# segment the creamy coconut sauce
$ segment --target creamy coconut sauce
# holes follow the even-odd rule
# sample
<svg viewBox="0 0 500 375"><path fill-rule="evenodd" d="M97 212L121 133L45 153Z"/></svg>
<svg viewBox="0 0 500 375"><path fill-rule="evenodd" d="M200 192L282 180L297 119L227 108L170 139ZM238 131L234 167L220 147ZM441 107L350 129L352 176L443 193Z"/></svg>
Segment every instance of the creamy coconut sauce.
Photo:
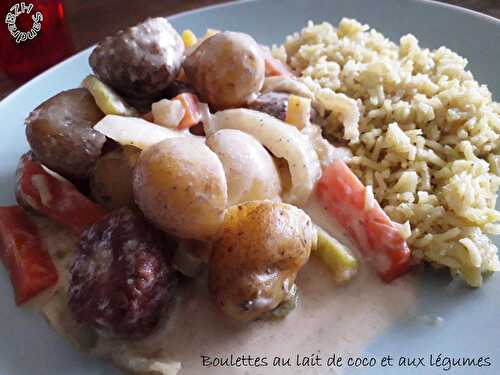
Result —
<svg viewBox="0 0 500 375"><path fill-rule="evenodd" d="M335 285L330 273L313 255L310 261L299 274L297 281L300 294L299 306L284 320L276 322L259 321L247 324L241 324L230 321L216 310L209 297L206 275L181 287L177 301L171 309L171 316L165 325L154 335L145 340L133 343L100 340L93 352L111 358L122 367L131 367L130 359L139 359L140 364L144 364L147 358L160 362L155 373L175 373L179 366L175 362L181 362L180 375L211 374L215 375L264 374L335 374L337 370L324 367L316 369L295 367L282 369L271 366L274 356L291 357L293 365L297 354L302 357L318 353L324 358L336 353L342 356L362 353L364 346L409 314L416 299L414 280L409 274L389 284L381 282L366 264L361 264L360 269L354 280L343 286ZM86 341L79 346L86 347L93 341L86 335L82 336L81 329L75 324L67 307L65 291L68 283L64 277L58 294L42 310L60 334ZM202 367L202 355L229 359L232 353L234 358L241 355L267 357L269 366L265 367L230 368L226 367ZM313 221L344 241L335 225L313 200L306 208ZM60 228L45 226L43 233L52 248L51 252L58 247L67 248L73 239L62 240ZM171 364L160 369L163 363ZM145 365L141 369L152 368Z"/></svg>

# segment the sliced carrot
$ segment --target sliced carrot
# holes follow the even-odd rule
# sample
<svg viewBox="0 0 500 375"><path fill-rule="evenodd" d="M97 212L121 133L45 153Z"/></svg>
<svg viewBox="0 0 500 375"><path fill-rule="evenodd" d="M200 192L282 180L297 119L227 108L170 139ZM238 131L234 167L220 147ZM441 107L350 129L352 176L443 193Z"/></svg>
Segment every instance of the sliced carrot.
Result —
<svg viewBox="0 0 500 375"><path fill-rule="evenodd" d="M23 203L28 205L34 210L61 224L69 229L75 234L79 235L84 230L106 215L106 211L102 208L91 201L77 190L71 183L59 177L54 172L50 173L39 163L31 159L28 155L24 155L21 159L17 174L17 196Z"/></svg>
<svg viewBox="0 0 500 375"><path fill-rule="evenodd" d="M195 94L189 93L182 93L173 98L172 100L179 100L182 104L185 111L185 115L178 126L178 129L188 129L193 126L197 124L201 121L202 116L200 104L198 98Z"/></svg>
<svg viewBox="0 0 500 375"><path fill-rule="evenodd" d="M397 227L374 199L372 207L365 207L365 187L343 161L337 159L325 170L317 185L316 193L321 204L358 246L363 255L372 263L382 279L389 282L409 270L410 266L410 251L405 241Z"/></svg>
<svg viewBox="0 0 500 375"><path fill-rule="evenodd" d="M0 258L8 271L15 294L15 299L17 306L24 303L44 290L56 284L58 280L58 272L52 260L39 235L37 228L25 211L20 206L12 206L10 207L0 207Z"/></svg>
<svg viewBox="0 0 500 375"><path fill-rule="evenodd" d="M265 76L278 76L295 77L295 75L291 69L285 64L279 60L275 58L270 55L265 57L265 65L266 71Z"/></svg>

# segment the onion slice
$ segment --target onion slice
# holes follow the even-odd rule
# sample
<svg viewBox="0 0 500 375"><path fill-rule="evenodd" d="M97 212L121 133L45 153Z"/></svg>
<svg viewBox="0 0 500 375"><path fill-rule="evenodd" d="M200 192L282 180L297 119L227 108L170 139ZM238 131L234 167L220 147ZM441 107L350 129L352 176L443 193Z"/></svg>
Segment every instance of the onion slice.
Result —
<svg viewBox="0 0 500 375"><path fill-rule="evenodd" d="M320 164L316 151L306 135L302 134L298 129L283 122L265 113L247 109L230 109L218 112L207 121L205 128L207 135L221 129L234 129L242 131L254 137L273 154L277 157L286 159L289 167L292 183L290 190L284 194L283 201L299 206L305 204L321 174Z"/></svg>
<svg viewBox="0 0 500 375"><path fill-rule="evenodd" d="M181 131L171 129L154 124L141 118L133 117L128 117L113 115L107 115L94 126L94 129L98 131L107 137L112 139L122 145L131 145L143 149L169 138L188 137L199 138L204 143L204 137L198 137L193 135L187 130Z"/></svg>

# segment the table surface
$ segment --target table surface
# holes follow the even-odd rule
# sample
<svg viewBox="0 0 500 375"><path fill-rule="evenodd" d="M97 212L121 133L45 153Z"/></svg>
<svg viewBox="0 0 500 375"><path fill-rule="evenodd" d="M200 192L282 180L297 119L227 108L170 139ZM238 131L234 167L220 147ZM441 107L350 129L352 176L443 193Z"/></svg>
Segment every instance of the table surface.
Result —
<svg viewBox="0 0 500 375"><path fill-rule="evenodd" d="M160 15L168 15L205 6L226 2L229 0L145 0L129 0L125 2L121 0L64 0L66 17L76 52L84 49L117 30L137 23L149 16ZM461 6L488 14L495 17L500 18L500 0L441 0L443 2ZM13 81L0 72L0 99L7 95L23 83Z"/></svg>

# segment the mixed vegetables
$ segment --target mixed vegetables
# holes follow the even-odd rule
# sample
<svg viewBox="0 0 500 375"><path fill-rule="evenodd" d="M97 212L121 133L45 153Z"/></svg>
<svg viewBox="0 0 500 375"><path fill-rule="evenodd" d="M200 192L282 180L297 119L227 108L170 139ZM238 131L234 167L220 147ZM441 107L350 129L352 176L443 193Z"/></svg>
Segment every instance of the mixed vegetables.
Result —
<svg viewBox="0 0 500 375"><path fill-rule="evenodd" d="M323 175L317 185L317 196L322 204L345 231L355 242L362 253L367 257L371 258L376 269L384 281L391 281L409 269L410 252L403 235L396 225L387 216L373 196L350 170L344 162L337 160L323 171Z"/></svg>
<svg viewBox="0 0 500 375"><path fill-rule="evenodd" d="M58 272L31 217L39 214L65 227L80 240L74 250L69 285L60 285L69 296L69 306L77 321L87 324L103 335L134 339L148 336L166 313L168 303L175 295L179 272L188 277L200 277L208 272L208 288L215 304L229 317L245 321L283 318L294 308L299 289L295 283L297 273L315 253L331 271L338 282L348 281L358 270L358 261L349 248L315 225L302 208L310 200L318 200L385 280L389 282L409 269L409 251L400 228L385 215L367 188L361 184L341 159L349 154L328 143L321 135L321 128L314 124L317 114L316 97L296 78L294 72L246 33L210 31L200 40L189 29L180 36L164 18L154 18L105 39L92 51L89 61L95 75L88 76L78 88L62 92L44 102L26 118L26 134L31 150L20 160L16 190L19 206L0 208L0 256L9 271L18 304L22 304L40 292L58 284Z"/></svg>

